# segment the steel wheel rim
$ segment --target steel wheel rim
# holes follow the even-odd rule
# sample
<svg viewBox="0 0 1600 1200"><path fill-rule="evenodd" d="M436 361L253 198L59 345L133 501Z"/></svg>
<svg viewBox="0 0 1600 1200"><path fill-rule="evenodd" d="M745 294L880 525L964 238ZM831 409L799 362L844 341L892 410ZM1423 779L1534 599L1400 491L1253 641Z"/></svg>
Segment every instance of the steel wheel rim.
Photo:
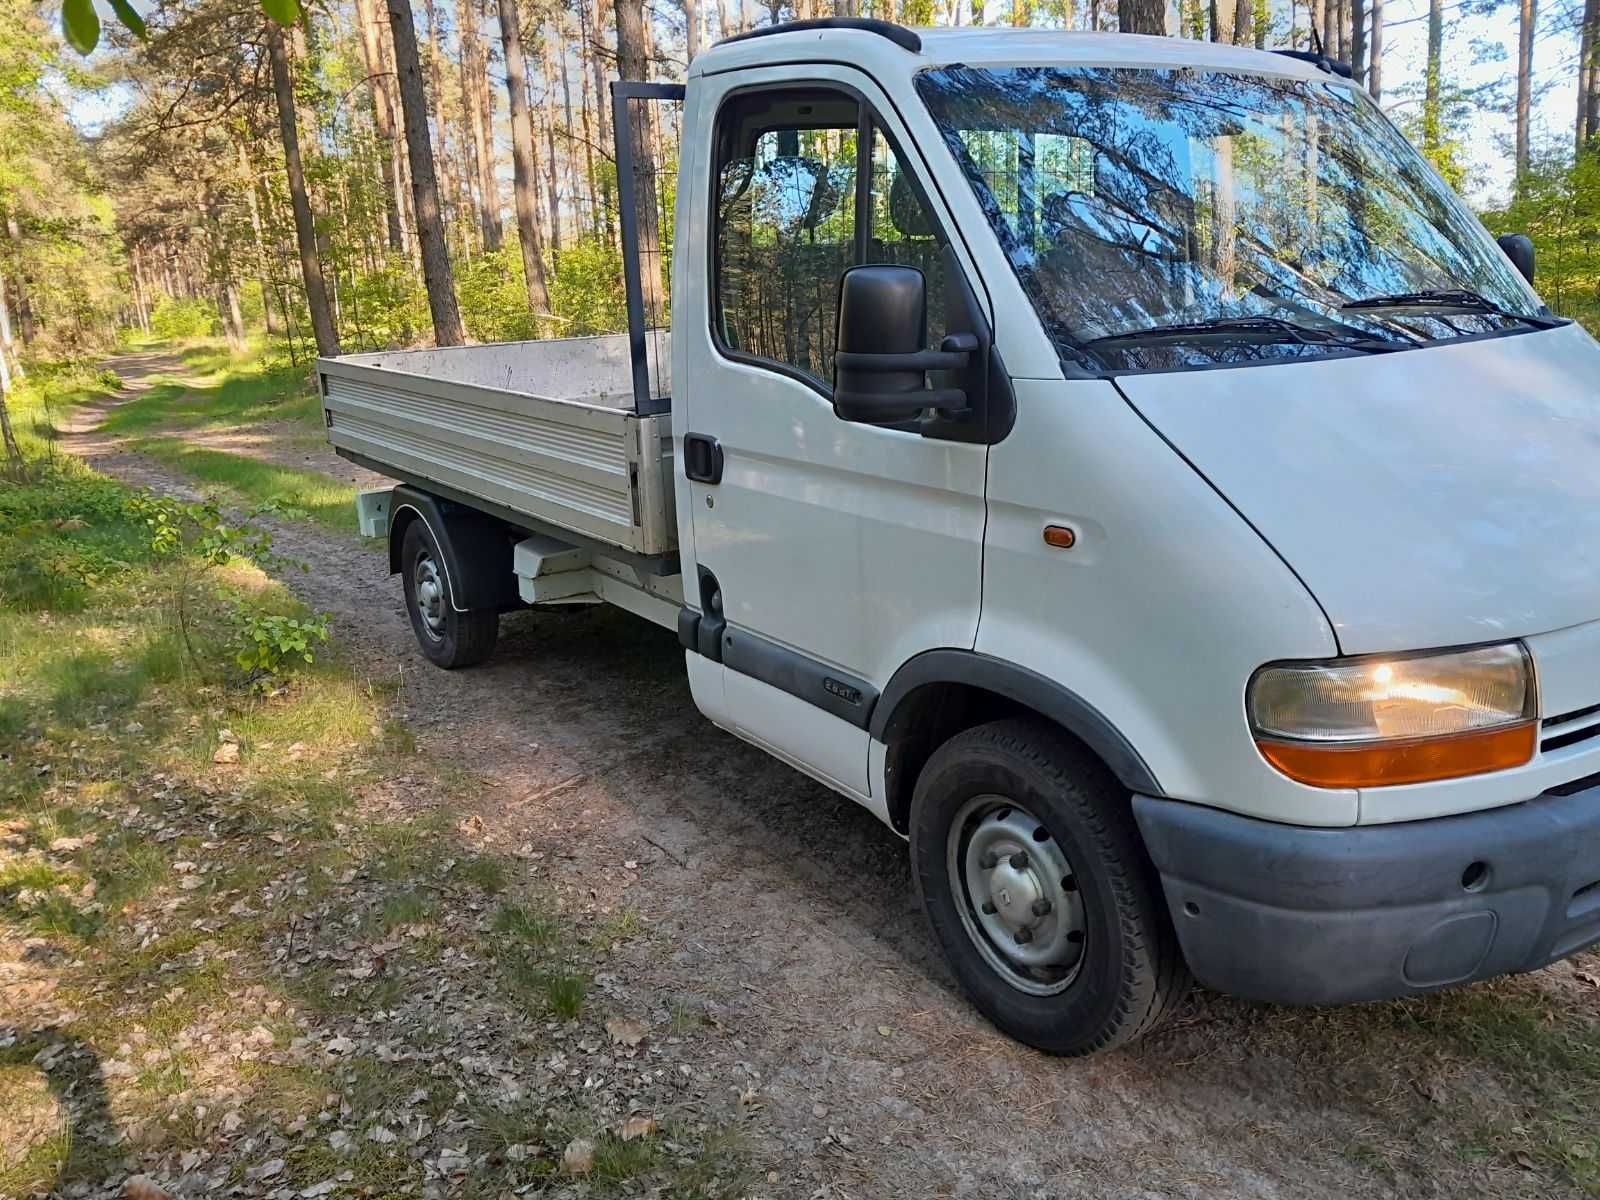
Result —
<svg viewBox="0 0 1600 1200"><path fill-rule="evenodd" d="M425 632L432 640L441 640L444 634L446 621L444 584L438 568L431 555L423 550L417 557L413 572L415 595L415 606Z"/></svg>
<svg viewBox="0 0 1600 1200"><path fill-rule="evenodd" d="M1082 896L1067 856L1045 825L1025 807L1001 795L982 795L967 801L951 824L947 841L947 866L951 889L966 932L989 965L1010 985L1030 995L1047 996L1062 993L1075 981L1084 957L1086 934Z"/></svg>

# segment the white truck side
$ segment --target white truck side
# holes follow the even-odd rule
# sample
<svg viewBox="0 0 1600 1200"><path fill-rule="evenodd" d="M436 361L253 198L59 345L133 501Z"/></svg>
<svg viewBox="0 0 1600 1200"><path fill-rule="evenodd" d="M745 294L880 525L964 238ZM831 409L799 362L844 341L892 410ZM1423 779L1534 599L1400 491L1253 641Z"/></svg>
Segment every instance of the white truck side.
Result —
<svg viewBox="0 0 1600 1200"><path fill-rule="evenodd" d="M500 613L529 605L612 602L677 631L695 704L709 719L864 805L907 840L930 925L968 996L1002 1030L1045 1051L1083 1054L1122 1043L1159 1023L1190 980L1250 998L1309 1005L1385 998L1541 967L1600 938L1600 345L1539 303L1527 239L1492 239L1339 66L1324 60L1174 39L970 29L914 32L871 20L831 19L758 30L697 56L686 87L618 85L617 130L630 128L630 105L682 98L667 334L647 301L669 290L642 254L633 144L618 136L629 335L352 356L319 362L331 443L403 485L361 497L362 528L387 535L421 649L441 667L471 666L492 651Z"/></svg>

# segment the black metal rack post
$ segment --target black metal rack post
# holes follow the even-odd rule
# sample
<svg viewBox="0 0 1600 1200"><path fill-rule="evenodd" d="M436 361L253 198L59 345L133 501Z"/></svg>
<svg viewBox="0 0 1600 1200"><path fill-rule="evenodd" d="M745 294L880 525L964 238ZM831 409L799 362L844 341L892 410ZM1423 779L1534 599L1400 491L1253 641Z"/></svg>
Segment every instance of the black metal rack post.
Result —
<svg viewBox="0 0 1600 1200"><path fill-rule="evenodd" d="M635 409L637 416L666 410L670 402L652 397L646 348L647 329L642 282L642 264L639 241L638 201L632 132L633 122L628 105L631 100L654 101L683 101L685 94L684 85L615 80L610 83L613 104L613 129L616 155L620 227Z"/></svg>

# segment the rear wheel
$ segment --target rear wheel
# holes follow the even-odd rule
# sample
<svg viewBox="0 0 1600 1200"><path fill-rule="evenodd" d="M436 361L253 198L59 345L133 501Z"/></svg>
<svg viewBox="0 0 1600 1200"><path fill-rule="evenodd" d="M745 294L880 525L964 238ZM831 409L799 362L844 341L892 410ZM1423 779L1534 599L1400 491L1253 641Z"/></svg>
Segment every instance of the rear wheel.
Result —
<svg viewBox="0 0 1600 1200"><path fill-rule="evenodd" d="M1085 1054L1122 1044L1157 1026L1187 990L1188 976L1155 873L1143 852L1125 793L1100 762L1048 723L1009 719L965 731L937 750L918 777L911 817L911 850L916 881L930 924L966 994L999 1029L1027 1044L1055 1054Z"/></svg>
<svg viewBox="0 0 1600 1200"><path fill-rule="evenodd" d="M498 633L498 614L493 611L459 612L453 605L447 572L438 542L425 521L417 518L405 528L400 558L407 610L419 646L430 661L446 669L472 666L485 660L494 650Z"/></svg>

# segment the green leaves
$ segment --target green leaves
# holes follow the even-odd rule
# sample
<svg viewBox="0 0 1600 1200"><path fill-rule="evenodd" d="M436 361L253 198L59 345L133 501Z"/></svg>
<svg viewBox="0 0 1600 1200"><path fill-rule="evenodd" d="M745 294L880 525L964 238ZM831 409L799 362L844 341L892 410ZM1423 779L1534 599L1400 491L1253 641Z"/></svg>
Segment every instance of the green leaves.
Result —
<svg viewBox="0 0 1600 1200"><path fill-rule="evenodd" d="M67 42L80 54L87 55L95 49L100 37L101 25L93 0L64 0L62 11L62 31ZM299 0L260 0L262 11L279 25L288 27L300 20L301 8ZM144 20L129 0L109 0L112 9L119 21L140 40L147 39L147 28Z"/></svg>
<svg viewBox="0 0 1600 1200"><path fill-rule="evenodd" d="M286 27L293 25L299 19L300 7L298 0L261 0L261 6L266 15L280 25Z"/></svg>
<svg viewBox="0 0 1600 1200"><path fill-rule="evenodd" d="M111 6L119 20L133 33L142 40L146 39L147 34L144 20L132 6L129 0L111 0Z"/></svg>
<svg viewBox="0 0 1600 1200"><path fill-rule="evenodd" d="M64 0L62 11L62 22L63 34L70 45L81 54L87 55L96 47L100 34L100 22L91 0Z"/></svg>
<svg viewBox="0 0 1600 1200"><path fill-rule="evenodd" d="M302 619L280 614L246 613L237 636L236 662L244 671L268 676L285 674L289 667L300 662L309 665L315 662L313 643L329 641L329 614L325 613Z"/></svg>

